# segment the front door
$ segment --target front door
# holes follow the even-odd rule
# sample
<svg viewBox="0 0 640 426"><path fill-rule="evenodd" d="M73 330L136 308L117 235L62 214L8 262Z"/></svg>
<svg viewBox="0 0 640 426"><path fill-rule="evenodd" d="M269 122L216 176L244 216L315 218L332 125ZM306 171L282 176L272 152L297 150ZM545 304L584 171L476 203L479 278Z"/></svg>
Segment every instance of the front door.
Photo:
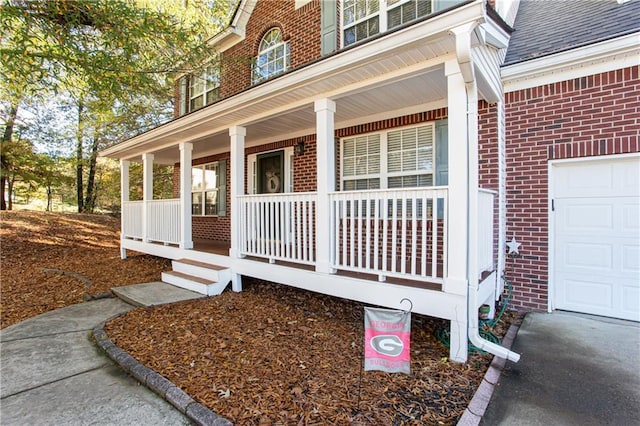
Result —
<svg viewBox="0 0 640 426"><path fill-rule="evenodd" d="M257 193L264 194L284 193L285 166L284 168L284 150L281 150L258 155L256 159L257 165Z"/></svg>

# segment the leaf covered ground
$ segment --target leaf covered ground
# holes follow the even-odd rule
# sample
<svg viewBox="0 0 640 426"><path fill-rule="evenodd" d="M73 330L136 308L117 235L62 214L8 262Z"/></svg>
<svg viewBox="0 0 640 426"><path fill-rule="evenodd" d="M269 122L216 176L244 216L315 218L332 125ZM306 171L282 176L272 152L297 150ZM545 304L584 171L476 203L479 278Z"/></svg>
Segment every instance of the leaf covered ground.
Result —
<svg viewBox="0 0 640 426"><path fill-rule="evenodd" d="M447 328L447 321L413 314L411 342L411 375L363 371L363 305L353 302L257 280L244 279L244 292L225 291L221 296L157 307L135 309L107 324L106 331L115 343L143 363L166 377L198 401L239 425L414 425L456 424L481 381L491 359L489 355L472 352L466 364L448 361L448 351L437 332ZM106 216L25 212L2 212L0 232L2 328L48 310L83 301L83 294L101 295L114 286L159 280L160 271L171 269L168 261L145 255L134 255L123 261L119 256L119 220ZM505 315L505 321L494 330L501 335L514 315Z"/></svg>
<svg viewBox="0 0 640 426"><path fill-rule="evenodd" d="M83 302L85 294L95 296L108 293L111 287L159 280L161 271L170 269L170 261L152 256L129 252L126 260L120 260L119 239L120 220L116 218L104 215L62 214L21 210L0 212L0 329L30 317L61 307Z"/></svg>

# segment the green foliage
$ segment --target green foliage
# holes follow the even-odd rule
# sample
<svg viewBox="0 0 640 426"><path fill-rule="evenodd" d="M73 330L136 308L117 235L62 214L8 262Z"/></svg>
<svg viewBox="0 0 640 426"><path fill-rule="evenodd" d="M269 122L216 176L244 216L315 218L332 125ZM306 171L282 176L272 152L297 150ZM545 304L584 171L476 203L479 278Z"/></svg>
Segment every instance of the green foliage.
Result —
<svg viewBox="0 0 640 426"><path fill-rule="evenodd" d="M4 0L0 13L2 23L0 55L2 64L3 86L17 94L25 87L36 88L44 86L50 89L75 88L80 84L92 93L108 94L118 97L130 90L153 89L171 73L178 71L180 63L199 64L210 55L203 40L219 30L226 19L226 12L219 2L214 2L215 8L206 7L207 2L191 2L184 8L179 0L152 1L114 0Z"/></svg>
<svg viewBox="0 0 640 426"><path fill-rule="evenodd" d="M84 182L87 178L86 199L92 205L102 201L100 191L104 186L103 178L112 185L119 181L96 158L97 151L157 125L171 117L174 73L195 69L208 61L213 54L204 41L225 26L237 0L0 0L0 101L3 111L31 109L35 118L22 120L22 129L38 147L43 147L52 159L75 150L75 163L64 162L69 169L65 174L46 163L45 169L60 176L76 172L77 203L82 211ZM6 174L17 167L26 168L23 156L16 160L2 155L2 173ZM13 126L3 115L4 128L13 130ZM56 98L54 112L50 107L52 97ZM58 181L50 185L68 185L67 181ZM10 145L16 139L8 137Z"/></svg>

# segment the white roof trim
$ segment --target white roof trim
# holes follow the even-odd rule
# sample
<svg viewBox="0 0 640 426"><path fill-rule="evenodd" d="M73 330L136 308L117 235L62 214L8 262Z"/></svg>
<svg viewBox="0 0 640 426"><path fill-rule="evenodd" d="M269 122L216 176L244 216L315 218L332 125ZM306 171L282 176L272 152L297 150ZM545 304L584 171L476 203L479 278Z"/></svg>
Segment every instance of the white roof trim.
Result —
<svg viewBox="0 0 640 426"><path fill-rule="evenodd" d="M225 29L208 40L207 44L211 45L217 52L223 52L245 39L246 27L250 17L257 3L257 0L242 0L234 16L232 23Z"/></svg>
<svg viewBox="0 0 640 426"><path fill-rule="evenodd" d="M503 67L501 72L505 93L586 76L606 72L631 66L637 66L640 62L640 31L625 36L547 56Z"/></svg>
<svg viewBox="0 0 640 426"><path fill-rule="evenodd" d="M279 96L297 88L305 86L326 78L332 78L338 70L345 72L350 68L373 61L378 57L393 54L394 48L424 42L434 37L446 35L452 27L475 21L480 23L484 22L483 1L477 1L444 14L437 19L425 21L363 44L337 54L325 59L249 89L222 101L169 122L101 151L99 155L117 158L130 158L143 152L166 148L161 142L166 137L216 119L217 126L208 127L207 133L216 133L217 127L225 128L235 125L243 126L260 117L254 116L242 122L227 122L224 118L220 121L221 116L261 102L272 97ZM336 96L336 93L325 93L299 100L299 104L311 104L316 98ZM398 71L406 74L412 71L412 67L405 67ZM417 64L415 68L424 68L428 64ZM288 108L293 109L301 105L289 104ZM264 114L273 114L275 111L264 111ZM349 87L341 90L356 90ZM172 146L176 143L168 143L167 146ZM440 59L431 63L444 61Z"/></svg>

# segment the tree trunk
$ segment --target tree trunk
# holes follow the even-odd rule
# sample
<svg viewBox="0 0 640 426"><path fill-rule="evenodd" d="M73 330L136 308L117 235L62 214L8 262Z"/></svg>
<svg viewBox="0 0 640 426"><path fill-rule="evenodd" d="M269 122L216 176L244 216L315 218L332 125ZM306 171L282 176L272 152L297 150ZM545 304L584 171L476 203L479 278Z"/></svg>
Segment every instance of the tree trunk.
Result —
<svg viewBox="0 0 640 426"><path fill-rule="evenodd" d="M5 189L9 183L6 174L8 167L6 156L0 154L0 210L7 210L7 203ZM9 114L3 134L2 141L3 143L7 143L11 142L18 109L18 103L16 100L15 104L11 105L9 110ZM8 195L9 199L9 204L11 204L11 193L12 189L10 187Z"/></svg>
<svg viewBox="0 0 640 426"><path fill-rule="evenodd" d="M91 150L91 154L89 166L89 170L86 188L86 196L84 204L84 211L87 213L93 213L95 206L95 181L97 160L98 150L98 137L94 136L92 143Z"/></svg>
<svg viewBox="0 0 640 426"><path fill-rule="evenodd" d="M84 194L83 183L83 117L82 119L83 111L83 102L81 98L78 102L78 117L76 137L77 138L76 149L76 174L77 196L78 212L81 213L84 211L83 198Z"/></svg>
<svg viewBox="0 0 640 426"><path fill-rule="evenodd" d="M53 189L52 187L48 185L47 188L47 202L46 211L52 211L52 199Z"/></svg>
<svg viewBox="0 0 640 426"><path fill-rule="evenodd" d="M12 210L13 208L13 190L14 186L15 178L9 178L7 179L8 191L8 198L6 208L5 210Z"/></svg>

